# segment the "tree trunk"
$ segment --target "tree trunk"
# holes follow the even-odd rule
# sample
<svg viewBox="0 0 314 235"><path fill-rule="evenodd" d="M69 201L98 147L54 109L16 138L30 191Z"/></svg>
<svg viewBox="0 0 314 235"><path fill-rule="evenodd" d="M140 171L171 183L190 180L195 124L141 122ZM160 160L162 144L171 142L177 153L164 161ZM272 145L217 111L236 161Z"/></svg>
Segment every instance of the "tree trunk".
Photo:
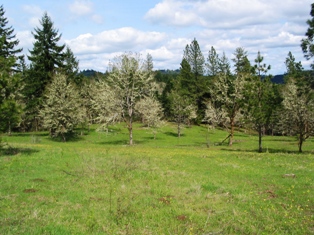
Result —
<svg viewBox="0 0 314 235"><path fill-rule="evenodd" d="M129 145L133 145L133 132L132 125L131 123L128 129L129 131Z"/></svg>
<svg viewBox="0 0 314 235"><path fill-rule="evenodd" d="M231 118L230 120L230 124L231 128L229 142L229 146L232 146L233 142L234 130L234 118Z"/></svg>
<svg viewBox="0 0 314 235"><path fill-rule="evenodd" d="M301 132L299 136L299 141L298 145L299 149L299 153L302 153L303 137L303 135Z"/></svg>
<svg viewBox="0 0 314 235"><path fill-rule="evenodd" d="M259 136L259 140L258 143L259 141L259 145L258 152L262 153L261 152L263 151L262 146L262 134L263 130L262 127L259 127L258 132Z"/></svg>
<svg viewBox="0 0 314 235"><path fill-rule="evenodd" d="M178 123L177 127L178 135L179 139L181 135L181 125L179 121Z"/></svg>

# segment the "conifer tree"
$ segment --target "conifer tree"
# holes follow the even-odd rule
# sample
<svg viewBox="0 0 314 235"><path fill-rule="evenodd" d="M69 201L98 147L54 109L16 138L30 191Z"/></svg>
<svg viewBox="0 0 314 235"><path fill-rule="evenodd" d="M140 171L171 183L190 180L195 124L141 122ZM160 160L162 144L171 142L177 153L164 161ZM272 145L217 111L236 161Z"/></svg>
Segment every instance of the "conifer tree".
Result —
<svg viewBox="0 0 314 235"><path fill-rule="evenodd" d="M21 85L20 80L20 75L18 72L18 65L17 60L23 58L23 56L17 56L23 49L17 49L19 42L15 37L14 30L11 25L10 27L7 26L8 22L7 18L4 16L5 12L3 7L1 4L0 9L0 93L0 131L7 131L9 135L12 129L18 122L19 118L20 108L18 104L19 93Z"/></svg>
<svg viewBox="0 0 314 235"><path fill-rule="evenodd" d="M8 21L6 17L4 16L5 12L5 11L2 4L0 7L0 41L1 39L0 46L0 57L7 58L11 56L15 57L16 60L22 56L17 56L18 53L22 52L22 48L15 48L19 45L19 40L14 38L17 36L14 33L14 29L11 27L13 26L7 27Z"/></svg>
<svg viewBox="0 0 314 235"><path fill-rule="evenodd" d="M41 28L35 28L35 32L32 33L36 42L33 43L33 47L28 58L31 62L30 67L24 79L25 86L23 92L26 99L26 105L25 110L26 114L26 118L31 127L35 128L37 130L40 126L40 118L38 114L43 102L43 94L47 85L51 82L57 71L63 68L65 55L63 51L66 45L58 45L61 38L61 34L59 34L57 29L55 29L52 20L45 12L40 22Z"/></svg>
<svg viewBox="0 0 314 235"><path fill-rule="evenodd" d="M219 71L219 56L216 51L213 45L209 51L206 66L208 71L208 75L213 77L217 75Z"/></svg>
<svg viewBox="0 0 314 235"><path fill-rule="evenodd" d="M267 126L270 122L270 119L272 115L277 109L281 102L280 97L277 97L276 86L270 80L272 76L267 74L271 67L266 65L265 63L262 63L264 59L259 51L255 60L255 64L252 69L254 73L247 81L245 90L246 106L248 113L248 119L252 122L254 129L256 129L258 133L259 138L258 143L258 151L261 152L263 151L262 144L262 137L265 132Z"/></svg>
<svg viewBox="0 0 314 235"><path fill-rule="evenodd" d="M208 79L205 79L204 72L205 74L205 60L199 45L195 38L190 44L186 45L183 56L183 60L184 58L190 66L191 71L192 75L191 80L189 83L190 87L189 86L190 92L188 96L195 100L197 108L197 116L196 122L200 123L203 118L204 114L204 102L208 94L206 92L206 88L208 84Z"/></svg>
<svg viewBox="0 0 314 235"><path fill-rule="evenodd" d="M307 21L308 26L309 26L307 31L305 35L307 37L303 39L301 41L301 47L304 54L305 58L309 60L310 59L314 57L314 3L311 4L311 9L310 14L312 18L308 20ZM312 68L313 70L314 68L314 63L311 64Z"/></svg>
<svg viewBox="0 0 314 235"><path fill-rule="evenodd" d="M81 86L82 84L83 76L79 74L79 62L72 51L69 46L66 46L66 49L64 53L64 58L62 68L59 70L64 74L65 74L68 80L74 82L76 85Z"/></svg>

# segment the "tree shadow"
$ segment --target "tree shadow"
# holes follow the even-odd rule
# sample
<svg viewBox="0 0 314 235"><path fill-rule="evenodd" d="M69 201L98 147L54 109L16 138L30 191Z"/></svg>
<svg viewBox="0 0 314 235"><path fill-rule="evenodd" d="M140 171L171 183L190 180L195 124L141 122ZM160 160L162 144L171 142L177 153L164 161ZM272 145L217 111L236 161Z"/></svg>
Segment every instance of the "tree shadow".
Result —
<svg viewBox="0 0 314 235"><path fill-rule="evenodd" d="M19 154L23 154L29 156L35 153L39 152L39 150L32 149L28 148L22 148L10 147L6 147L0 150L0 157L9 156L14 156Z"/></svg>
<svg viewBox="0 0 314 235"><path fill-rule="evenodd" d="M130 146L129 144L129 140L110 140L106 141L102 141L97 144L104 145L113 145ZM133 145L137 145L142 144L148 141L134 140L133 141Z"/></svg>
<svg viewBox="0 0 314 235"><path fill-rule="evenodd" d="M174 132L164 132L163 134L174 137L178 137L178 134ZM186 135L182 133L181 132L181 137L184 137Z"/></svg>
<svg viewBox="0 0 314 235"><path fill-rule="evenodd" d="M72 142L77 142L81 141L85 139L84 136L85 135L69 135L71 136L67 136L65 142L64 139L60 136L54 137L50 137L50 139L48 135L48 140L52 141L53 142L63 143Z"/></svg>
<svg viewBox="0 0 314 235"><path fill-rule="evenodd" d="M304 151L300 153L298 150L290 150L280 149L266 148L261 152L258 151L258 149L252 150L239 149L235 149L221 148L221 150L232 152L239 152L256 153L275 153L292 154L309 154L313 152L309 151Z"/></svg>

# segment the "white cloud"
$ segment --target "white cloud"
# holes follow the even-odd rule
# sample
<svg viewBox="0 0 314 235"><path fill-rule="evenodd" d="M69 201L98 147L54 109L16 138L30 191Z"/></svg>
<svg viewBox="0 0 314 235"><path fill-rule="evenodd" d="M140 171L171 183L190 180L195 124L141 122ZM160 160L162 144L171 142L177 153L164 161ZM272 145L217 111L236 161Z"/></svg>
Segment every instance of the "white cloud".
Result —
<svg viewBox="0 0 314 235"><path fill-rule="evenodd" d="M211 0L196 1L182 0L163 0L162 2L157 4L146 13L145 19L155 24L164 24L170 26L204 26L208 28L234 28L251 25L268 24L278 20L279 21L292 18L302 20L307 13L304 12L304 4L308 3L309 7L311 3L311 0L306 0L302 1L292 0L283 1L279 0Z"/></svg>
<svg viewBox="0 0 314 235"><path fill-rule="evenodd" d="M75 0L74 3L70 4L69 7L70 11L75 14L80 16L87 15L91 14L93 10L92 11L93 6L91 2L86 0Z"/></svg>
<svg viewBox="0 0 314 235"><path fill-rule="evenodd" d="M140 31L130 27L118 28L120 29L104 31L100 33L95 35L89 34L85 34L81 35L74 39L70 40L66 40L66 42L72 49L74 53L80 54L97 53L101 53L105 52L108 53L117 52L134 51L138 51L142 48L147 48L154 47L162 42L166 36L164 33L154 32L148 32Z"/></svg>
<svg viewBox="0 0 314 235"><path fill-rule="evenodd" d="M39 6L33 5L24 5L22 8L24 12L25 12L30 15L31 15L28 19L28 21L29 25L33 28L38 27L40 24L40 20L42 17L44 13L44 9L43 11Z"/></svg>
<svg viewBox="0 0 314 235"><path fill-rule="evenodd" d="M21 31L17 32L16 36L19 40L20 41L18 47L20 47L24 48L24 53L27 53L27 50L31 48L32 47L32 43L34 39L34 38L31 32L29 31Z"/></svg>
<svg viewBox="0 0 314 235"><path fill-rule="evenodd" d="M103 17L100 15L95 14L93 15L92 16L92 21L98 24L102 24L103 22Z"/></svg>

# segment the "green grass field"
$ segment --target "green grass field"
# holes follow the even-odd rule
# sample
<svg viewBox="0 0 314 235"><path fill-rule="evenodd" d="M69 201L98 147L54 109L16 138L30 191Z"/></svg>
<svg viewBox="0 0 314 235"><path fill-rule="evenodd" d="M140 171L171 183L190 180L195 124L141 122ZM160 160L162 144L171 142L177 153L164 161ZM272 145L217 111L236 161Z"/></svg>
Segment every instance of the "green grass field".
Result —
<svg viewBox="0 0 314 235"><path fill-rule="evenodd" d="M121 124L110 128L109 133L92 131L65 143L50 138L47 133L22 133L1 137L10 147L0 154L0 234L157 234L314 234L314 142L312 138L305 142L302 154L297 153L297 139L292 137L273 137L267 136L263 138L264 153L257 153L257 136L251 133L236 132L234 146L216 145L228 135L224 130L208 130L204 127L195 126L183 129L183 136L177 139L175 126L169 124L161 129L154 141L152 132L138 124L134 128L134 146L128 146L128 137L126 128Z"/></svg>

